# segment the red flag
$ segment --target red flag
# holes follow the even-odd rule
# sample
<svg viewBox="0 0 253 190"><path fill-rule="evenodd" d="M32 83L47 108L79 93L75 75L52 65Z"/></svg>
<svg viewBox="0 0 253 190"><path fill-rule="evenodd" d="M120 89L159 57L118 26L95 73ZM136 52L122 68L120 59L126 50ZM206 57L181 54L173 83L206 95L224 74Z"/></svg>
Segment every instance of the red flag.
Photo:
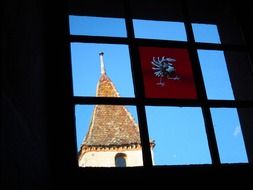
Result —
<svg viewBox="0 0 253 190"><path fill-rule="evenodd" d="M144 81L145 95L148 98L165 98L188 99L196 99L197 96L194 82L192 68L187 49L173 48L142 47L139 47L139 50Z"/></svg>

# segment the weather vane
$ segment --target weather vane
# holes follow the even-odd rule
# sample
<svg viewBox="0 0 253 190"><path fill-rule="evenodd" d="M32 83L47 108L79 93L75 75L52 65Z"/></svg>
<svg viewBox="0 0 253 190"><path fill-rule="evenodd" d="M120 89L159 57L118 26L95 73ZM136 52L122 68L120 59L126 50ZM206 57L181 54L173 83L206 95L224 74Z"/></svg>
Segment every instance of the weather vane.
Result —
<svg viewBox="0 0 253 190"><path fill-rule="evenodd" d="M176 70L175 67L173 63L176 62L176 59L171 58L163 56L164 57L153 57L153 59L151 62L152 66L153 65L152 69L154 70L154 74L156 77L160 77L160 82L155 84L162 86L165 86L165 82L163 80L164 76L165 77L170 80L180 80L180 76L179 78L176 74Z"/></svg>

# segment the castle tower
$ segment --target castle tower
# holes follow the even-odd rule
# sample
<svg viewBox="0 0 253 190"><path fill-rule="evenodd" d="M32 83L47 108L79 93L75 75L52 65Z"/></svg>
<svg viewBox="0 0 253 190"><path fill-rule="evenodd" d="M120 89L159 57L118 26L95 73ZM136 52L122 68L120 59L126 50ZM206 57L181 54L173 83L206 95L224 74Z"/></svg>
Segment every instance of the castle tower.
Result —
<svg viewBox="0 0 253 190"><path fill-rule="evenodd" d="M142 158L141 141L140 143L139 129L131 114L128 111L125 106L121 105L96 105L93 111L92 117L89 128L88 132L85 137L80 149L79 156L79 166L84 167L114 167L137 166L143 166ZM98 82L96 92L96 96L103 97L119 97L119 94L116 89L112 82L106 74L103 56L105 54L101 53L100 54L101 75Z"/></svg>

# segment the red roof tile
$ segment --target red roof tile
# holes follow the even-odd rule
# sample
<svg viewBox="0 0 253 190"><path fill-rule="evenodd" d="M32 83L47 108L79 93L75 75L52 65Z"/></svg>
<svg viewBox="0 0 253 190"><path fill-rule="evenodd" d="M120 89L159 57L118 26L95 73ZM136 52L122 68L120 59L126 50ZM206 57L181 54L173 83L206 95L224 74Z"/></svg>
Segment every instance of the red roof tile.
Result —
<svg viewBox="0 0 253 190"><path fill-rule="evenodd" d="M136 144L140 144L140 138L138 128L138 126L134 120L130 113L125 106L119 105L96 105L94 109L90 125L89 130L83 143L84 146L102 146L100 147L109 146L121 146ZM119 94L116 89L112 82L104 72L100 78L97 87L96 95L104 97L119 97Z"/></svg>

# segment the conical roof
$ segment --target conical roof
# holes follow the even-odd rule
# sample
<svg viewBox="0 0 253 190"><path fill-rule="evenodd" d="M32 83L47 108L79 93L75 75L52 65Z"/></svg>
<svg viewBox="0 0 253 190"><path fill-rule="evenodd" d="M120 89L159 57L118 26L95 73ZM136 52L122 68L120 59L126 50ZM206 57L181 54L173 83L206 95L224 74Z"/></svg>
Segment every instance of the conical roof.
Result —
<svg viewBox="0 0 253 190"><path fill-rule="evenodd" d="M96 105L93 111L92 118L90 123L89 130L83 142L82 146L89 147L106 147L117 146L115 147L125 146L140 145L140 138L139 134L138 127L132 116L125 106L121 105ZM115 87L113 83L106 74L104 67L103 58L100 57L100 62L102 62L101 71L101 75L97 85L96 96L101 97L119 97L119 94Z"/></svg>

